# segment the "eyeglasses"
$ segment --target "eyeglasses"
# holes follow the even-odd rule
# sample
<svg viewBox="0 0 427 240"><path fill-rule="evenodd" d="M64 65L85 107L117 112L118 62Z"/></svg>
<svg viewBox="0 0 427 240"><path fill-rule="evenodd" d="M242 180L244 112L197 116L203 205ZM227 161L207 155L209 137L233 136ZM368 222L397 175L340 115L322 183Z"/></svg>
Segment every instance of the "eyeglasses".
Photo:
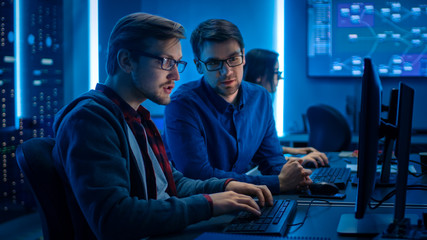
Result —
<svg viewBox="0 0 427 240"><path fill-rule="evenodd" d="M161 69L168 71L171 71L174 66L176 65L179 73L181 73L185 70L187 63L188 62L182 61L178 61L174 59L170 58L156 56L152 54L143 51L137 50L131 50L129 51L134 52L139 55L155 59L159 60L161 63Z"/></svg>
<svg viewBox="0 0 427 240"><path fill-rule="evenodd" d="M277 74L279 80L282 79L283 79L282 73L284 72L276 70L275 69L274 74Z"/></svg>
<svg viewBox="0 0 427 240"><path fill-rule="evenodd" d="M243 56L241 55L237 55L239 56L234 56L224 60L216 60L218 59L210 60L205 62L201 60L198 60L198 61L203 63L208 71L215 71L221 69L223 66L224 61L229 67L235 67L241 65L243 62Z"/></svg>

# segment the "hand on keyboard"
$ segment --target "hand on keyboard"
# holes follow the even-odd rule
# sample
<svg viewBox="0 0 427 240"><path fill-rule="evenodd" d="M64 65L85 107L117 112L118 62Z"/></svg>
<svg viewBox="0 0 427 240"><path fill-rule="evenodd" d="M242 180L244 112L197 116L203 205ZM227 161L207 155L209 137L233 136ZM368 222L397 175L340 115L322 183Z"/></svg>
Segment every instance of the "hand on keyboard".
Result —
<svg viewBox="0 0 427 240"><path fill-rule="evenodd" d="M295 213L297 204L295 200L282 200L275 200L273 206L266 206L261 208L262 214L256 216L250 213L244 212L239 213L226 228L224 231L232 233L242 233L257 234L276 235L283 236L287 230L288 226L292 221Z"/></svg>
<svg viewBox="0 0 427 240"><path fill-rule="evenodd" d="M259 205L262 207L266 204L269 205L273 205L273 197L270 191L267 186L263 185L255 185L236 181L232 181L227 184L225 191L234 191L234 192L243 194L251 196L258 198Z"/></svg>
<svg viewBox="0 0 427 240"><path fill-rule="evenodd" d="M213 206L213 215L216 216L237 211L244 211L249 212L255 215L261 215L260 208L253 198L250 196L254 196L258 198L261 205L264 206L266 202L268 206L273 204L273 199L272 195L270 191L266 186L262 185L257 185L235 181L232 181L227 184L225 191L227 192L217 193L209 195L212 200Z"/></svg>
<svg viewBox="0 0 427 240"><path fill-rule="evenodd" d="M252 197L245 195L236 193L232 191L223 192L208 195L211 197L213 204L213 216L217 216L237 211L246 211L256 215L260 215L261 213L259 207Z"/></svg>

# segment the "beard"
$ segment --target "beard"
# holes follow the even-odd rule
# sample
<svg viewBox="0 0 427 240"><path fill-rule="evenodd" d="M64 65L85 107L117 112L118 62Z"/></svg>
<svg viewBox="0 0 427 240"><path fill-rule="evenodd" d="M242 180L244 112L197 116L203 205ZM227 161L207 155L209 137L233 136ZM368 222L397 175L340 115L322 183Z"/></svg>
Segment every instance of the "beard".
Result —
<svg viewBox="0 0 427 240"><path fill-rule="evenodd" d="M164 87L168 85L171 85L171 82L167 82L156 86L151 84L144 84L138 83L138 82L134 76L132 79L134 87L137 93L136 94L145 99L147 99L157 104L161 105L165 105L169 104L171 100L170 98L170 94L169 94L164 91Z"/></svg>
<svg viewBox="0 0 427 240"><path fill-rule="evenodd" d="M145 89L141 89L140 87L139 91L145 96L145 98L157 104L161 105L165 105L169 104L171 100L170 96L171 95L164 92L163 87L165 84L162 85L157 87L156 90L157 91L150 91Z"/></svg>
<svg viewBox="0 0 427 240"><path fill-rule="evenodd" d="M153 97L149 97L148 99L157 104L162 105L166 105L170 103L171 99L170 100L170 95L164 96L154 95Z"/></svg>

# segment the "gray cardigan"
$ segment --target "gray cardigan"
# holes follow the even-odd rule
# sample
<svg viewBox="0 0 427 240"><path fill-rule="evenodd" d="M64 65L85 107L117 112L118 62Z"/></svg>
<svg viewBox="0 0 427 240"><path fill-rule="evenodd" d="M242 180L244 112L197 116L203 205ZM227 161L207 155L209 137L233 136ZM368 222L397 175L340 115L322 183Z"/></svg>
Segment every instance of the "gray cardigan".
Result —
<svg viewBox="0 0 427 240"><path fill-rule="evenodd" d="M207 199L200 193L213 193L223 191L226 180L219 180L215 178L204 181L189 179L173 168L173 176L177 187L178 197L172 197L166 200L145 200L142 193L141 177L129 145L126 127L126 122L119 107L99 91L91 90L64 107L56 116L54 124L56 143L52 153L57 168L64 182L71 213L76 234L75 239L137 239L153 235L164 234L184 228L189 225L212 217L212 210Z"/></svg>

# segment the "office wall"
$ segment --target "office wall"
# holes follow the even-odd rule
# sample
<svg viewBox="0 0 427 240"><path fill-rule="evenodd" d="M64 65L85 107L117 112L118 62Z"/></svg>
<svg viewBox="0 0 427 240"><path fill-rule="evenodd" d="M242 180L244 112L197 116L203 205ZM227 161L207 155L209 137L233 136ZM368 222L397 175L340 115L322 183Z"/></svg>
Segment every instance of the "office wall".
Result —
<svg viewBox="0 0 427 240"><path fill-rule="evenodd" d="M98 19L99 28L98 32L99 50L99 80L102 84L106 79L107 75L105 66L107 57L108 39L110 34L113 28L115 23L122 17L128 14L135 12L141 11L141 1L127 1L126 4L118 4L118 1L114 0L99 0L98 7Z"/></svg>
<svg viewBox="0 0 427 240"><path fill-rule="evenodd" d="M89 82L89 36L89 27L88 20L89 22L88 4L86 0L64 0L64 91L64 102L67 103L82 93L88 90Z"/></svg>
<svg viewBox="0 0 427 240"><path fill-rule="evenodd" d="M336 108L344 114L349 120L352 126L353 118L345 110L354 104L350 103L356 100L357 112L360 107L361 83L361 78L313 78L307 77L306 71L307 59L307 53L306 46L307 42L306 27L306 0L298 1L285 1L285 73L284 124L285 132L301 131L303 128L302 116L310 105L322 103L330 105ZM424 106L427 101L427 78L382 78L383 92L383 103L388 104L390 92L391 88L398 88L399 81L403 81L415 89L415 96L413 126L414 129L427 129L427 108Z"/></svg>

